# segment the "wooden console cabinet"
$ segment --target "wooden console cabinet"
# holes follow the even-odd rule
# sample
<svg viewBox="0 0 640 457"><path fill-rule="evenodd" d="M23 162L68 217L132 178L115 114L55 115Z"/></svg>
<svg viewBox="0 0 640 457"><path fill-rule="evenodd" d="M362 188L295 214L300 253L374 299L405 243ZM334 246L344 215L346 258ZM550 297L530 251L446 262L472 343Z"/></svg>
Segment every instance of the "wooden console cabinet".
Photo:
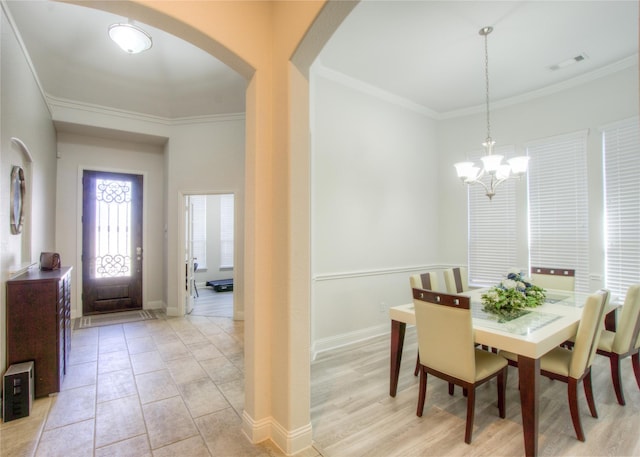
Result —
<svg viewBox="0 0 640 457"><path fill-rule="evenodd" d="M51 271L31 270L7 281L6 311L7 333L7 361L9 365L34 360L35 390L35 397L42 397L59 391L68 366L71 334L70 320L71 316L70 301L71 267L64 267Z"/></svg>

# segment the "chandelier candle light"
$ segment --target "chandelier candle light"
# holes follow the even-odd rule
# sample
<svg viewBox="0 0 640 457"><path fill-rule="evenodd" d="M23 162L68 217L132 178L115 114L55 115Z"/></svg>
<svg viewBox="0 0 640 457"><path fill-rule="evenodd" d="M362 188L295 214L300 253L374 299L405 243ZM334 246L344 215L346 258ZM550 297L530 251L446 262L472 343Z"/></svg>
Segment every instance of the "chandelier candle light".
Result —
<svg viewBox="0 0 640 457"><path fill-rule="evenodd" d="M488 26L480 29L479 34L484 37L485 59L486 101L487 138L482 144L485 150L485 155L481 158L483 166L482 170L471 162L462 162L454 164L459 178L466 184L479 184L483 186L488 197L491 200L495 194L498 185L513 176L519 177L527 171L529 157L525 156L516 157L508 160L508 164L502 164L503 155L493 154L493 149L495 142L491 137L490 127L489 90L488 53L487 36L493 31L492 27ZM488 180L481 180L488 175Z"/></svg>

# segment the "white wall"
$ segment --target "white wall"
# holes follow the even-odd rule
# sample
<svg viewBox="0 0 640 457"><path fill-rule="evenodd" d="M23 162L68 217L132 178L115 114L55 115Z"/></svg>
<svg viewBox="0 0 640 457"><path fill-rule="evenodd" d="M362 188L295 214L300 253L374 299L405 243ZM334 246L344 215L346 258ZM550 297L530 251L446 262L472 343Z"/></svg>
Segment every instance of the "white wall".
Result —
<svg viewBox="0 0 640 457"><path fill-rule="evenodd" d="M389 330L387 307L411 301L407 277L416 270L467 264L467 190L456 177L453 164L479 148L486 135L484 112L451 119L436 121L428 117L353 88L353 81L343 84L338 79L325 76L321 70L312 74L312 265L313 279L312 302L312 348L315 353ZM578 130L589 129L588 150L592 287L600 287L603 273L603 213L600 126L638 114L638 68L636 64L609 75L541 97L502 108L492 108L492 135L500 146L513 145L522 153L526 142ZM521 247L517 255L521 265L527 265L526 179L517 186Z"/></svg>
<svg viewBox="0 0 640 457"><path fill-rule="evenodd" d="M167 206L167 265L166 288L167 312L171 315L182 314L180 299L183 288L179 287L183 280L184 260L183 248L184 244L184 228L182 210L183 195L196 194L231 193L235 194L235 212L236 216L235 233L235 268L234 281L238 286L234 293L234 317L241 319L244 311L244 297L242 293L244 246L244 149L244 117L231 117L224 120L202 124L178 125L172 126L166 150Z"/></svg>
<svg viewBox="0 0 640 457"><path fill-rule="evenodd" d="M2 9L0 21L0 172L0 275L0 362L0 373L6 366L6 323L5 284L10 274L18 266L38 261L40 252L54 249L56 184L56 136L47 107L14 34ZM22 234L11 234L9 220L9 179L13 165L22 166L26 173L27 187L25 225ZM17 136L26 146L33 159L31 163L20 146L10 140Z"/></svg>
<svg viewBox="0 0 640 457"><path fill-rule="evenodd" d="M164 282L161 268L165 258L163 226L164 222L165 204L163 199L165 178L164 169L163 146L83 135L74 133L58 132L58 199L56 203L56 212L58 216L56 227L56 247L65 264L75 265L72 274L72 318L82 316L82 273L81 269L82 239L82 191L81 182L83 170L115 171L143 175L143 308L161 308L165 306L163 294Z"/></svg>
<svg viewBox="0 0 640 457"><path fill-rule="evenodd" d="M312 176L312 340L315 352L389 330L388 307L404 303L410 299L408 276L413 272L438 263L438 152L436 148L435 123L422 113L352 88L315 72L311 79Z"/></svg>
<svg viewBox="0 0 640 457"><path fill-rule="evenodd" d="M638 67L636 63L615 73L538 98L514 105L491 110L492 136L498 145L514 145L519 153L524 153L525 144L530 141L587 129L588 176L590 215L589 225L590 237L590 261L591 289L601 287L604 273L604 207L602 187L602 153L600 128L607 124L638 115ZM442 155L440 166L440 185L442 197L440 211L440 255L446 262L456 264L467 264L467 230L466 189L455 176L454 163L465 159L465 154L478 149L486 136L486 121L484 113L438 122L438 148ZM527 238L527 220L526 179L517 184L518 205L522 210L518 215L520 249L518 253L518 265L528 265ZM480 192L481 188L475 188L471 191Z"/></svg>

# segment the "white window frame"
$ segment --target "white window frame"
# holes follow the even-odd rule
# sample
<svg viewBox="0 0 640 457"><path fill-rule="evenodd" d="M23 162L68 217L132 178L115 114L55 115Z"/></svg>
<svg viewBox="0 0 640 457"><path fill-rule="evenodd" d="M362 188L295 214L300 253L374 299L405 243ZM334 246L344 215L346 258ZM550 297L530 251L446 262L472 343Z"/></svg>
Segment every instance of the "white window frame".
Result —
<svg viewBox="0 0 640 457"><path fill-rule="evenodd" d="M640 282L640 186L639 182L640 170L640 120L636 117L602 127L602 141L605 225L605 287L609 289L613 296L624 297L629 286Z"/></svg>
<svg viewBox="0 0 640 457"><path fill-rule="evenodd" d="M527 155L531 157L527 176L529 228L529 266L552 268L575 269L575 290L579 292L589 292L589 214L587 172L587 130L576 132L535 141L526 145Z"/></svg>
<svg viewBox="0 0 640 457"><path fill-rule="evenodd" d="M198 270L207 270L207 195L191 195L189 198L189 204L191 205L192 219L192 236L191 240L192 246L192 255L194 259L194 263L198 263Z"/></svg>
<svg viewBox="0 0 640 457"><path fill-rule="evenodd" d="M220 269L232 269L234 266L234 194L225 194L220 196Z"/></svg>

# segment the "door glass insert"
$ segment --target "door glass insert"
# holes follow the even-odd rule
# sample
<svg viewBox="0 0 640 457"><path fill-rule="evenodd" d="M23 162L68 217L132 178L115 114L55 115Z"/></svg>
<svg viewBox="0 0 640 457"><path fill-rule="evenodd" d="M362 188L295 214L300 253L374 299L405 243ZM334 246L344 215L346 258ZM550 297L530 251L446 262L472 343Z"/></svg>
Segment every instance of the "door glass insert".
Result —
<svg viewBox="0 0 640 457"><path fill-rule="evenodd" d="M97 178L96 183L96 203L95 207L96 215L96 258L94 274L96 278L121 277L132 276L132 248L131 231L132 209L132 181L103 179Z"/></svg>

